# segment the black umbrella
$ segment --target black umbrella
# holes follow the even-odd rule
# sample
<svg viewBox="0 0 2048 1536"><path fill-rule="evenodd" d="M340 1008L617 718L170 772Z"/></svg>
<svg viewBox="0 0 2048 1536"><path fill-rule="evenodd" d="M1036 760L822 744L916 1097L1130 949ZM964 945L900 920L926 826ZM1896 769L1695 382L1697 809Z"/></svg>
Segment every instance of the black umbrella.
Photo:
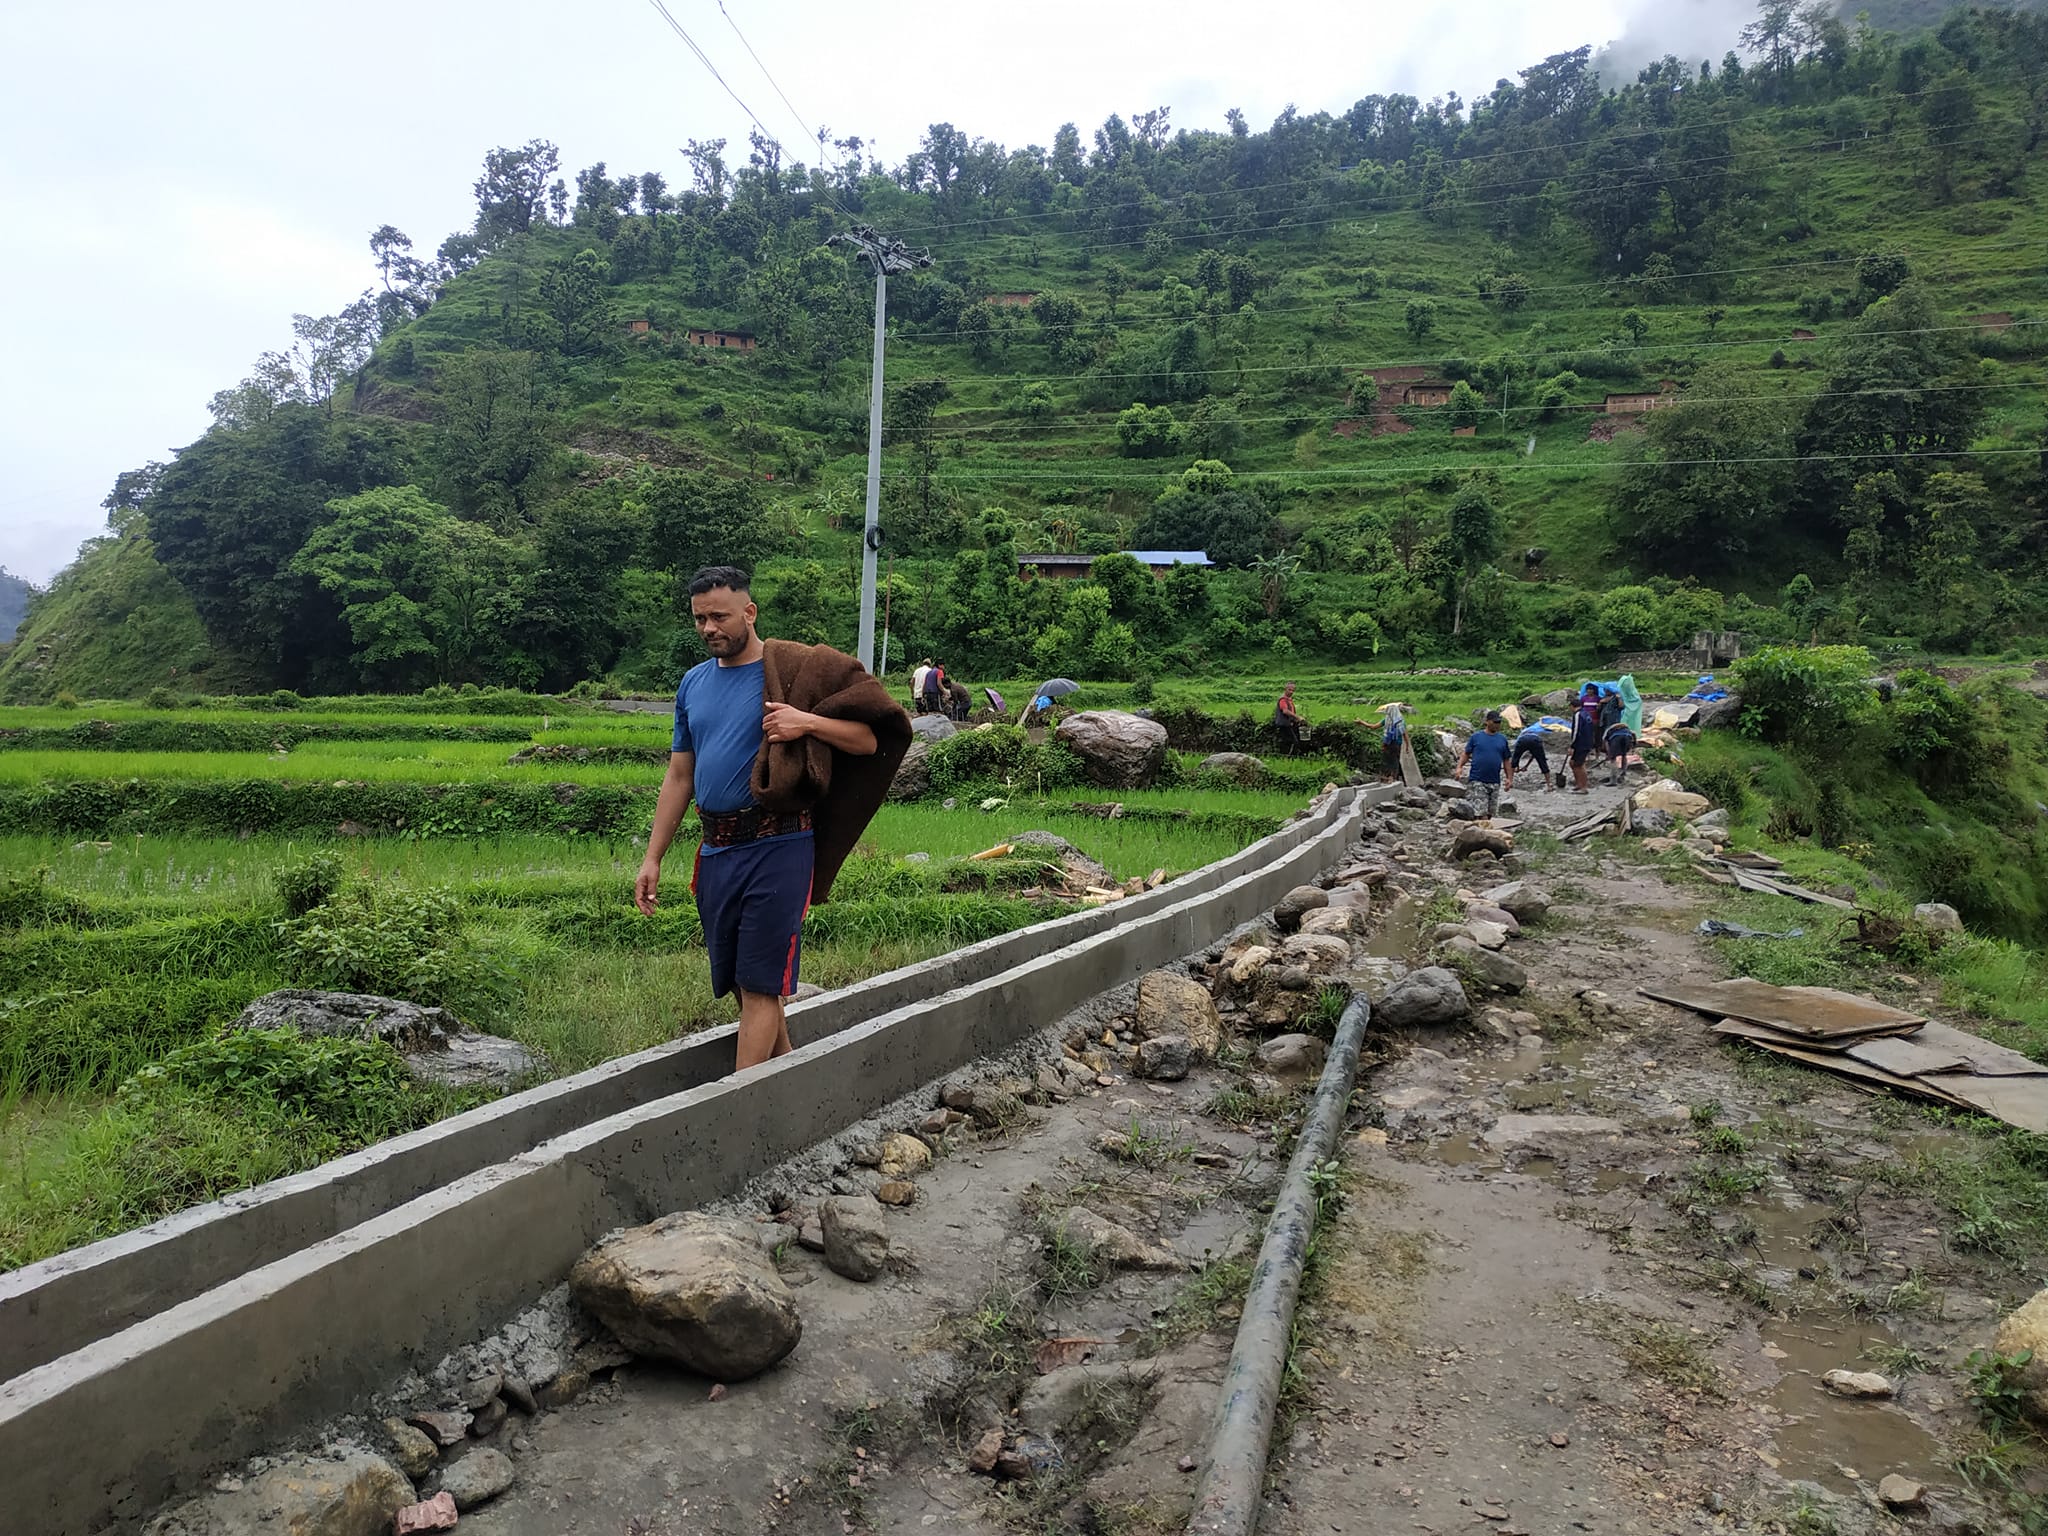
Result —
<svg viewBox="0 0 2048 1536"><path fill-rule="evenodd" d="M1039 686L1036 696L1052 699L1056 699L1078 691L1080 685L1071 680L1063 678L1055 678L1046 681Z"/></svg>

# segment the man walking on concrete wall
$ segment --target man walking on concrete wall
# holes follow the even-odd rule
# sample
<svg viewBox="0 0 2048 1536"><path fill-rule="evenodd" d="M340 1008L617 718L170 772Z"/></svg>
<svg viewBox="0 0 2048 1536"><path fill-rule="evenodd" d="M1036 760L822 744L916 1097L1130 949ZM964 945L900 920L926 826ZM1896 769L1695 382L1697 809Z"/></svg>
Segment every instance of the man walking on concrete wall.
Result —
<svg viewBox="0 0 2048 1536"><path fill-rule="evenodd" d="M909 718L856 660L834 650L759 637L748 572L718 565L700 570L688 586L693 620L711 658L688 671L677 690L672 747L634 897L643 914L656 910L661 861L694 798L703 829L692 878L715 995L738 991L737 1071L790 1051L784 1004L798 984L802 922L812 902L827 900L833 879L883 799L911 740Z"/></svg>

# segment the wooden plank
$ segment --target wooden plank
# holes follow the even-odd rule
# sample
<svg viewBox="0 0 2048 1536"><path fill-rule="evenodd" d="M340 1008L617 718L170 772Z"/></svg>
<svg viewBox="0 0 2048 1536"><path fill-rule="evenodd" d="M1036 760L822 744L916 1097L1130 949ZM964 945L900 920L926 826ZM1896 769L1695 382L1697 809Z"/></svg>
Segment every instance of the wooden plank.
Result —
<svg viewBox="0 0 2048 1536"><path fill-rule="evenodd" d="M1845 911L1856 911L1854 904L1832 896L1758 874L1740 866L1735 866L1735 875L1738 885L1745 889L1757 892L1791 897L1808 903L1833 907Z"/></svg>
<svg viewBox="0 0 2048 1536"><path fill-rule="evenodd" d="M1782 861L1766 855L1749 852L1730 851L1723 854L1723 861L1731 865L1754 870L1772 871L1782 869Z"/></svg>
<svg viewBox="0 0 2048 1536"><path fill-rule="evenodd" d="M1954 1102L1992 1116L2018 1128L2038 1134L2048 1134L2048 1076L1992 1076L1946 1073L1933 1074L1914 1080Z"/></svg>
<svg viewBox="0 0 2048 1536"><path fill-rule="evenodd" d="M1411 789L1420 789L1424 787L1424 781L1410 740L1404 735L1402 742L1400 757L1401 772L1404 785Z"/></svg>
<svg viewBox="0 0 2048 1536"><path fill-rule="evenodd" d="M1886 1037L1873 1035L1857 1035L1834 1037L1797 1037L1769 1027L1744 1020L1731 1018L1722 1020L1713 1027L1716 1034L1763 1044L1782 1044L1804 1050L1829 1054L1848 1053L1858 1046ZM1907 1034L1914 1026L1897 1026L1897 1034ZM1885 1066L1881 1061L1872 1065Z"/></svg>
<svg viewBox="0 0 2048 1536"><path fill-rule="evenodd" d="M1917 1076L1966 1070L1967 1062L1959 1053L1923 1043L1920 1031L1906 1036L1858 1040L1849 1046L1848 1054L1865 1063L1904 1076Z"/></svg>
<svg viewBox="0 0 2048 1536"><path fill-rule="evenodd" d="M2037 1062L2017 1051L1944 1024L1930 1022L1916 1038L1929 1046L1952 1051L1964 1059L1966 1071L1982 1076L2048 1076L2048 1065Z"/></svg>
<svg viewBox="0 0 2048 1536"><path fill-rule="evenodd" d="M1846 1054L1830 1054L1786 1044L1757 1040L1749 1043L1774 1055L1826 1070L1841 1076L1900 1093L1916 1094L1952 1105L1962 1106L1963 1101L1934 1084L1949 1080L1901 1076L1857 1060Z"/></svg>
<svg viewBox="0 0 2048 1536"><path fill-rule="evenodd" d="M1826 1036L1898 1033L1900 1026L1916 1028L1927 1023L1926 1017L1835 989L1816 987L1778 987L1743 977L1731 981L1642 985L1638 989L1643 995L1719 1018L1736 1018L1767 1026L1789 1036L1804 1039Z"/></svg>

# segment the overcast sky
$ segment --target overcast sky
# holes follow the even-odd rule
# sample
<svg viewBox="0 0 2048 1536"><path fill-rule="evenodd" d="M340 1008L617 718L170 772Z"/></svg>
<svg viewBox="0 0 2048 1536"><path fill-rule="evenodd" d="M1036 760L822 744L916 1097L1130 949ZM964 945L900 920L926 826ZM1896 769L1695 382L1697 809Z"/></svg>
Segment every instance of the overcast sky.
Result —
<svg viewBox="0 0 2048 1536"><path fill-rule="evenodd" d="M408 232L425 255L473 215L470 187L485 149L545 137L560 145L564 174L603 158L613 174L654 170L687 185L678 147L690 137L744 141L748 120L645 0L361 0L339 6L262 0L109 0L94 5L0 5L0 392L0 565L43 583L104 523L99 503L119 471L168 456L207 427L206 398L242 377L258 352L289 345L291 313L335 311L373 281L365 237L387 220ZM1186 0L1169 7L1049 0L1028 6L930 0L857 7L838 0L725 0L725 7L810 125L867 138L892 165L938 120L1009 145L1049 144L1056 129L1167 104L1175 126L1219 128L1232 105L1262 127L1287 105L1336 111L1373 92L1474 95L1547 54L1633 32L1632 15L1654 16L1655 49L1718 57L1732 38L1742 0L1443 0L1424 5ZM768 128L794 146L804 134L748 57L716 0L669 0L670 9Z"/></svg>

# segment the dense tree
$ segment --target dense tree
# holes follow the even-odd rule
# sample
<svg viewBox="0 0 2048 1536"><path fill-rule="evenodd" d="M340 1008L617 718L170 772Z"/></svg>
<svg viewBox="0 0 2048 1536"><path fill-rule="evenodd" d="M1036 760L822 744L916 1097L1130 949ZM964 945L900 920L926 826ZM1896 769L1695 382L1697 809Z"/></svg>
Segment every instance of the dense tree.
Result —
<svg viewBox="0 0 2048 1536"><path fill-rule="evenodd" d="M486 154L483 171L472 188L477 202L476 237L488 250L507 237L527 232L541 215L548 185L559 169L559 153L552 143L536 139L517 149L499 147Z"/></svg>
<svg viewBox="0 0 2048 1536"><path fill-rule="evenodd" d="M1637 552L1691 570L1733 568L1777 522L1790 478L1783 404L1769 398L1738 368L1723 363L1700 371L1679 403L1650 413L1640 434L1631 439L1609 503L1612 525L1620 542Z"/></svg>
<svg viewBox="0 0 2048 1536"><path fill-rule="evenodd" d="M552 454L553 417L542 372L532 352L481 349L453 357L435 371L434 455L457 507L502 529L524 522L538 492L544 488L545 472Z"/></svg>
<svg viewBox="0 0 2048 1536"><path fill-rule="evenodd" d="M1476 477L1467 480L1455 494L1446 515L1447 551L1457 567L1452 635L1462 634L1467 597L1475 579L1498 557L1504 545L1505 533L1500 514L1487 485Z"/></svg>

